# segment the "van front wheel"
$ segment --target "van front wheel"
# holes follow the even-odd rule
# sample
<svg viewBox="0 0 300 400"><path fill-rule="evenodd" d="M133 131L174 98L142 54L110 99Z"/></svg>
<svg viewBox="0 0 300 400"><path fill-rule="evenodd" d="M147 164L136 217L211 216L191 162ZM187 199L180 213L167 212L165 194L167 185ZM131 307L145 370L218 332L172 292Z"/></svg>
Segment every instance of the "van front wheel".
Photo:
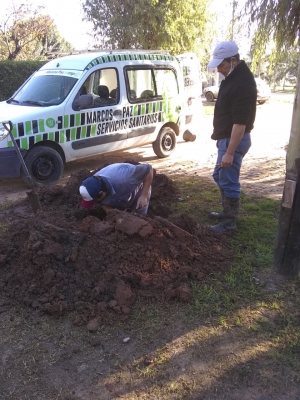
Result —
<svg viewBox="0 0 300 400"><path fill-rule="evenodd" d="M29 150L24 159L26 165L29 173L33 181L34 185L38 186L55 184L61 177L63 173L64 167L63 161L59 153L53 149L49 147L43 146L36 146ZM28 184L30 183L25 172L22 167L21 175L24 181Z"/></svg>
<svg viewBox="0 0 300 400"><path fill-rule="evenodd" d="M154 152L158 157L163 158L170 156L172 154L176 147L177 142L176 139L176 135L174 131L169 127L164 127L159 133L156 140L154 141L152 145Z"/></svg>

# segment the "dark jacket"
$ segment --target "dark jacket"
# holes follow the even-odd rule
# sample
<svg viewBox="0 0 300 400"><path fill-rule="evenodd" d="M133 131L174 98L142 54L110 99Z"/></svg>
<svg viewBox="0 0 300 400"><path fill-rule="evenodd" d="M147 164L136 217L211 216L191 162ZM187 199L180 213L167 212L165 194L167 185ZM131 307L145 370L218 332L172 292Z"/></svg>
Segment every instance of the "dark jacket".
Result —
<svg viewBox="0 0 300 400"><path fill-rule="evenodd" d="M233 125L236 124L246 125L245 133L249 133L253 128L256 112L257 93L256 84L253 75L243 60L241 61L225 79L221 83L217 100L215 105L213 126L215 127L211 138L215 140L226 138L230 138Z"/></svg>

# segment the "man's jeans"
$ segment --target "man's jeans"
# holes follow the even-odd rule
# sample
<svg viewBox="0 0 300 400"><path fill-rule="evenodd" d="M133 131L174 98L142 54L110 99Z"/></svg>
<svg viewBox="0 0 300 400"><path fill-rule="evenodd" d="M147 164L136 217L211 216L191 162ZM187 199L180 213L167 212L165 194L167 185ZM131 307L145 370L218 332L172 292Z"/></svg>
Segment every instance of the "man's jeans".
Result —
<svg viewBox="0 0 300 400"><path fill-rule="evenodd" d="M239 180L241 167L243 158L248 151L251 146L251 140L250 133L245 133L241 141L234 154L234 158L231 167L225 168L221 168L220 166L216 165L212 175L214 180L227 197L232 198L236 198L240 197L240 184ZM222 160L223 155L225 154L230 141L230 137L226 139L221 139L217 141L218 155L216 164L220 164Z"/></svg>

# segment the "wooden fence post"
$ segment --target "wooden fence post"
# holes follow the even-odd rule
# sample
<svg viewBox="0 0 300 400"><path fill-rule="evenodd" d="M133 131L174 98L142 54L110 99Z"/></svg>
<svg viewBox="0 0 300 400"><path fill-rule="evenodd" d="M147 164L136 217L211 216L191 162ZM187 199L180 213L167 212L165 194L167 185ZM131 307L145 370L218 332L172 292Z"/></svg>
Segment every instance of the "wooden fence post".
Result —
<svg viewBox="0 0 300 400"><path fill-rule="evenodd" d="M286 159L286 176L279 219L275 243L273 265L276 272L294 278L300 276L300 181L300 104L300 62L299 60L297 83L293 109L293 113L290 136Z"/></svg>

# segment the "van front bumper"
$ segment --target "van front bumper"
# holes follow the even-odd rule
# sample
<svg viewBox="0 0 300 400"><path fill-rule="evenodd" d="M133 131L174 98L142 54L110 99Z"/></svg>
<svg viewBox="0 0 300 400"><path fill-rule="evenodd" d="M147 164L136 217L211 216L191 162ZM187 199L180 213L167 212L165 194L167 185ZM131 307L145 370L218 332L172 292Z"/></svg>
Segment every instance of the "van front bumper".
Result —
<svg viewBox="0 0 300 400"><path fill-rule="evenodd" d="M4 149L0 149L0 178L10 178L19 177L20 175L21 167L21 163L19 159L18 155L15 149L13 148L2 148ZM27 152L21 149L21 150L23 156Z"/></svg>

